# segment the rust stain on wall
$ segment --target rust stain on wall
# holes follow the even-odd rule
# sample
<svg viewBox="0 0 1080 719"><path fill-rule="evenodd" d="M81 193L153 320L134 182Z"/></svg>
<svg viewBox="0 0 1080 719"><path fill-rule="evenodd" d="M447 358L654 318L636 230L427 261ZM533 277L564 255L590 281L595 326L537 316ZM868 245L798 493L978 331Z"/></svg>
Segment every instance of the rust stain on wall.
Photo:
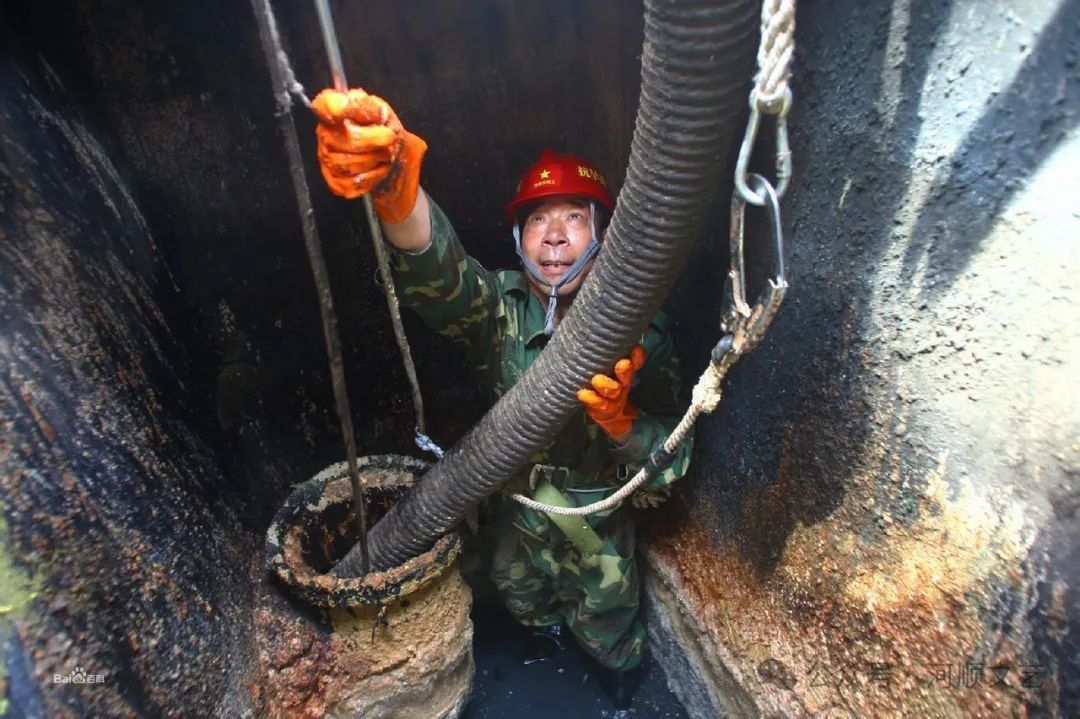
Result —
<svg viewBox="0 0 1080 719"><path fill-rule="evenodd" d="M381 615L379 607L360 606L344 610L322 610L306 606L288 597L284 588L263 579L263 565L260 557L253 566L253 580L259 583L255 620L259 662L248 686L259 716L275 717L370 716L416 717L454 715L467 699L474 667L471 653L472 627L469 615L471 596L455 565L428 584L392 604Z"/></svg>
<svg viewBox="0 0 1080 719"><path fill-rule="evenodd" d="M914 521L891 517L887 503L870 495L877 476L895 476L896 448L878 452L864 474L855 476L842 504L825 521L795 526L771 572L762 572L746 543L760 537L771 518L794 501L790 461L782 460L775 482L746 499L739 538L714 545L705 529L688 521L655 536L650 559L655 569L680 591L683 610L691 612L722 663L766 715L778 711L794 716L919 716L978 717L1027 716L1028 706L1053 705L1054 680L1031 658L1021 617L1005 616L998 603L1002 588L1022 594L1028 579L1020 573L1028 543L1017 504L995 507L965 479L946 481L947 456L926 479Z"/></svg>

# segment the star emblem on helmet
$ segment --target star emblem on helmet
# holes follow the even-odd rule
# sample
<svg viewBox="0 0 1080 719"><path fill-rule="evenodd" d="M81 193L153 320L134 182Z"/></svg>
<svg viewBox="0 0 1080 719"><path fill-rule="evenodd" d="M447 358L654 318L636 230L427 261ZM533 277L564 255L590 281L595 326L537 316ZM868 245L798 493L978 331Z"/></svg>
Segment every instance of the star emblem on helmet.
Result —
<svg viewBox="0 0 1080 719"><path fill-rule="evenodd" d="M547 169L543 169L539 174L539 178L542 179L547 179L550 177L551 171Z"/></svg>

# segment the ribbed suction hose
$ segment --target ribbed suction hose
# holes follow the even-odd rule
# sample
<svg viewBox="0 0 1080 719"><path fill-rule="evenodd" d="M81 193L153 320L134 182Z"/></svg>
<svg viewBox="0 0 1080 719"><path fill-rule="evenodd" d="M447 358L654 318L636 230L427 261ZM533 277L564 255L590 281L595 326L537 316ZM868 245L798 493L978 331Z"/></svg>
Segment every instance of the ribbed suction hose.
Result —
<svg viewBox="0 0 1080 719"><path fill-rule="evenodd" d="M369 546L372 570L386 570L430 548L436 540L459 524L469 510L498 489L536 452L548 444L578 408L576 393L595 373L606 372L639 338L668 293L700 229L703 216L715 194L737 121L741 119L753 62L759 7L755 0L697 1L647 0L640 100L626 178L600 256L550 343L515 386L370 531ZM333 570L337 576L354 576L360 572L360 550L355 546Z"/></svg>

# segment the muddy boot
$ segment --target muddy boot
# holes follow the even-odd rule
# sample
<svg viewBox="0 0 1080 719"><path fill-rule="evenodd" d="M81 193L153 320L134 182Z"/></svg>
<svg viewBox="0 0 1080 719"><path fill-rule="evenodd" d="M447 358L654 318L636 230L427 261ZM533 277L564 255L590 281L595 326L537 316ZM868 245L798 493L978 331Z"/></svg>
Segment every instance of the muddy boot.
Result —
<svg viewBox="0 0 1080 719"><path fill-rule="evenodd" d="M521 661L524 666L549 659L553 656L555 652L565 648L564 638L566 633L565 627L560 624L550 626L536 627L527 627L528 634L522 654Z"/></svg>

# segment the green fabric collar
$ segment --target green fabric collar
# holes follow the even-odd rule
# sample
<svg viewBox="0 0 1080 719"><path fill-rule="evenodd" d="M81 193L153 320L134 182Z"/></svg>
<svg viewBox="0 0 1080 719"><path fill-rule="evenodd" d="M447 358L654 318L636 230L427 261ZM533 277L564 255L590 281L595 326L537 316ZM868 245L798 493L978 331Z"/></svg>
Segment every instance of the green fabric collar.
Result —
<svg viewBox="0 0 1080 719"><path fill-rule="evenodd" d="M525 345L529 347L545 344L548 338L544 331L544 327L546 319L545 308L541 302L530 290L526 276L522 271L503 271L502 283L507 293L517 295L521 301L525 303L525 323L524 332Z"/></svg>

